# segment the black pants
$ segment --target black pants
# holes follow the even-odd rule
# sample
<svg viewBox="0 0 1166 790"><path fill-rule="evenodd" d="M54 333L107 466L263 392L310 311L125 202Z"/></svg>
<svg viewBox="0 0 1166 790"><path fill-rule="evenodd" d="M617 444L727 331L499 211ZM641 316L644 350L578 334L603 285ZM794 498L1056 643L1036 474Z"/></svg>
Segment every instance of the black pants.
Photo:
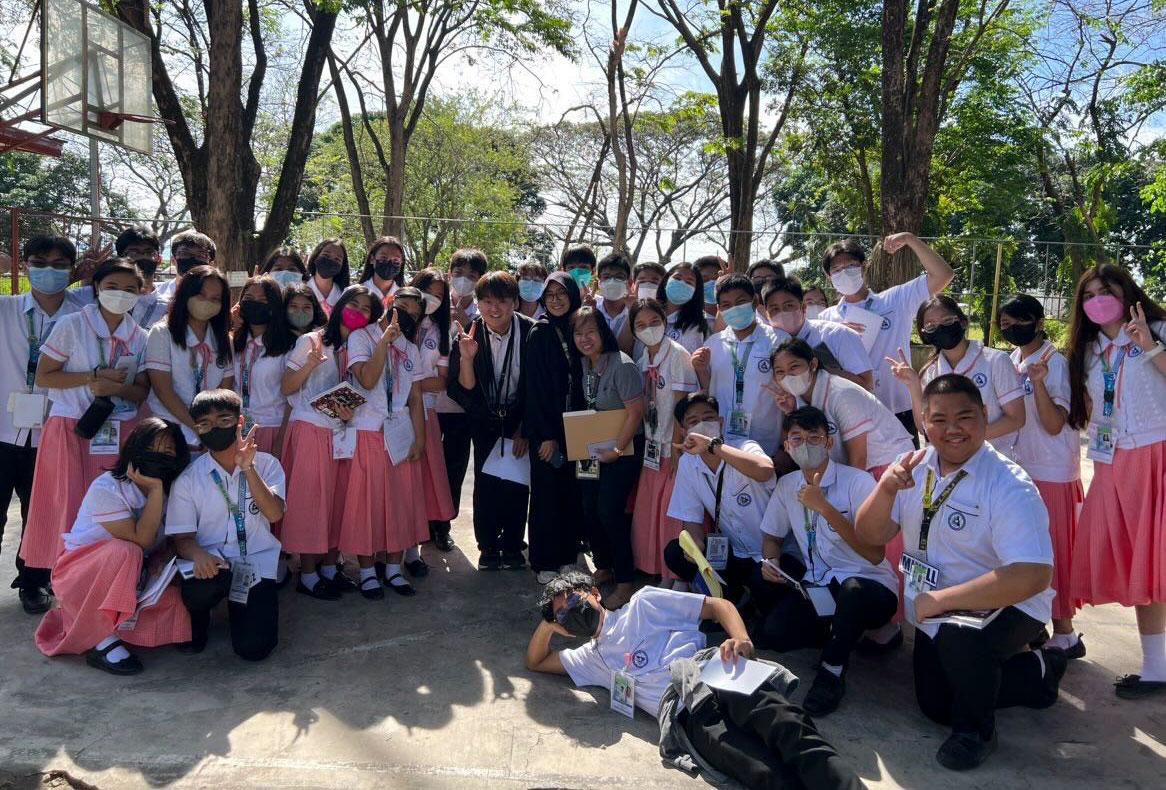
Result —
<svg viewBox="0 0 1166 790"><path fill-rule="evenodd" d="M466 413L438 413L438 420L442 435L443 453L452 500L456 508L460 507L461 490L469 463L471 443L470 422ZM449 521L434 521L430 524L433 534L449 534L451 526Z"/></svg>
<svg viewBox="0 0 1166 790"><path fill-rule="evenodd" d="M895 415L907 431L911 438L916 449L919 449L918 428L915 422L913 410L909 409L905 411L896 413Z"/></svg>
<svg viewBox="0 0 1166 790"><path fill-rule="evenodd" d="M522 552L528 504L529 488L521 484L505 480L483 473L482 469L490 452L494 449L498 439L497 434L490 430L482 431L476 430L472 432L475 478L473 497L473 524L479 552Z"/></svg>
<svg viewBox="0 0 1166 790"><path fill-rule="evenodd" d="M735 556L730 545L729 554L725 569L718 572L727 584L726 596L735 600L739 599L742 592L747 589L761 613L768 612L776 602L778 597L776 586L765 581L761 574L761 564L747 557L739 558ZM679 540L674 539L665 546L663 556L666 565L672 573L682 580L691 583L698 573L697 566L688 559L680 546Z"/></svg>
<svg viewBox="0 0 1166 790"><path fill-rule="evenodd" d="M616 583L629 583L635 580L635 566L631 538L632 519L628 509L629 498L637 483L642 462L642 441L637 437L635 454L624 456L609 464L600 464L599 480L579 480L579 487L582 498L582 508L593 558L597 569L610 570Z"/></svg>
<svg viewBox="0 0 1166 790"><path fill-rule="evenodd" d="M582 521L579 482L575 477L575 464L566 460L557 470L537 457L537 448L532 445L529 529L529 557L532 571L553 571L564 565L574 563L579 549Z"/></svg>
<svg viewBox="0 0 1166 790"><path fill-rule="evenodd" d="M276 646L278 639L278 600L276 582L269 579L263 579L250 589L247 604L228 603L229 624L234 652L245 660L258 661L267 657ZM207 643L210 611L227 597L230 590L231 573L223 569L212 579L184 579L180 585L183 602L189 611L192 625L192 643L201 649Z"/></svg>
<svg viewBox="0 0 1166 790"><path fill-rule="evenodd" d="M982 630L942 624L934 640L916 629L913 659L915 689L918 702L924 714L938 723L951 726L955 732L976 732L986 739L995 729L994 709L1016 706L1036 708L1048 707L1056 701L1058 690L1043 678L1040 660L1035 653L1023 650L1043 628L1043 624L1014 607L1008 607Z"/></svg>
<svg viewBox="0 0 1166 790"><path fill-rule="evenodd" d="M692 744L704 759L748 788L807 788L827 790L858 788L862 786L856 774L818 732L813 722L801 708L793 704L768 684L764 684L751 695L713 690L713 697L682 717L684 728Z"/></svg>
<svg viewBox="0 0 1166 790"><path fill-rule="evenodd" d="M14 492L20 503L22 526L27 522L28 510L37 453L36 448L30 445L22 446L0 442L0 543L6 526L8 509ZM27 568L20 557L18 548L16 561L17 575L11 586L15 588L29 589L48 586L50 578L50 569Z"/></svg>

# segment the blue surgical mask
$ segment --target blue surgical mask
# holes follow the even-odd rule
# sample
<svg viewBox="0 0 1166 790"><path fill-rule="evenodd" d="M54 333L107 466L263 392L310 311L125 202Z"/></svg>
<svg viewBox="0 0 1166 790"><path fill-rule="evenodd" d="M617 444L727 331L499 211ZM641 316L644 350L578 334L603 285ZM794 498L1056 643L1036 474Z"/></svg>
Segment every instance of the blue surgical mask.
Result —
<svg viewBox="0 0 1166 790"><path fill-rule="evenodd" d="M520 297L523 301L530 302L535 302L540 298L545 284L542 280L524 278L519 280L519 289Z"/></svg>
<svg viewBox="0 0 1166 790"><path fill-rule="evenodd" d="M737 331L743 330L748 327L756 321L756 312L753 303L744 303L720 312L722 318L728 326Z"/></svg>
<svg viewBox="0 0 1166 790"><path fill-rule="evenodd" d="M302 282L303 278L299 272L290 270L271 271L270 274L277 282L282 290L292 285Z"/></svg>
<svg viewBox="0 0 1166 790"><path fill-rule="evenodd" d="M590 269L582 267L577 267L569 270L570 276L574 279L581 289L588 287L593 277L593 273Z"/></svg>
<svg viewBox="0 0 1166 790"><path fill-rule="evenodd" d="M715 289L716 283L713 281L703 283L703 297L706 305L711 305L716 304Z"/></svg>
<svg viewBox="0 0 1166 790"><path fill-rule="evenodd" d="M51 295L59 293L69 286L71 274L70 269L58 269L51 267L29 267L28 272L29 280L32 288L42 293Z"/></svg>
<svg viewBox="0 0 1166 790"><path fill-rule="evenodd" d="M665 294L668 301L672 304L677 306L681 306L688 303L691 299L695 292L695 286L682 280L672 278L667 281L665 288Z"/></svg>

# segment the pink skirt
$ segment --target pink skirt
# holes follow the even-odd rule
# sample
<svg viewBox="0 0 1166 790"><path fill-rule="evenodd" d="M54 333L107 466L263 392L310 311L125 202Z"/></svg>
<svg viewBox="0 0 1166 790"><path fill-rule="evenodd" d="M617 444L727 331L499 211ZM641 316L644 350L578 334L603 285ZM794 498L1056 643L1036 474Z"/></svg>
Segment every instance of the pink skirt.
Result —
<svg viewBox="0 0 1166 790"><path fill-rule="evenodd" d="M428 521L448 521L456 517L457 509L453 502L448 479L441 436L441 431L436 410L427 410L425 426L426 434L426 446L425 457L422 462L422 469L424 481L426 517Z"/></svg>
<svg viewBox="0 0 1166 790"><path fill-rule="evenodd" d="M1034 481L1048 512L1054 557L1054 571L1052 586L1057 594L1052 605L1052 618L1057 619L1070 619L1080 607L1080 601L1075 601L1070 594L1071 584L1073 546L1078 529L1078 518L1084 496L1080 480L1064 483Z"/></svg>
<svg viewBox="0 0 1166 790"><path fill-rule="evenodd" d="M660 574L664 580L676 580L675 576L667 567L663 559L664 546L678 537L683 528L683 522L666 515L676 478L675 472L657 471L645 467L641 470L634 501L632 525L632 547L636 568L647 574Z"/></svg>
<svg viewBox="0 0 1166 790"><path fill-rule="evenodd" d="M281 458L283 446L276 446L276 440L279 434L280 430L278 426L274 427L256 426L254 429L254 437L259 451L275 456L277 458Z"/></svg>
<svg viewBox="0 0 1166 790"><path fill-rule="evenodd" d="M115 636L127 643L143 647L153 647L190 641L191 637L191 622L177 585L169 586L155 605L142 610L133 629L120 630L119 626L133 616L137 603L137 585L143 561L143 551L135 544L121 539L111 539L63 553L52 570L52 583L57 605L44 616L35 633L36 646L47 656L85 653L110 636Z"/></svg>
<svg viewBox="0 0 1166 790"><path fill-rule="evenodd" d="M1112 603L1135 606L1166 602L1166 441L1139 448L1116 450L1113 464L1095 463L1093 479L1082 507L1072 552L1071 595L1076 600L1093 605Z"/></svg>
<svg viewBox="0 0 1166 790"><path fill-rule="evenodd" d="M90 484L103 473L116 465L116 455L92 455L89 451L89 442L75 433L76 418L50 417L43 428L31 492L29 514L20 549L20 556L29 567L51 569L64 548L61 536L70 529ZM121 423L120 440L123 445L138 422L137 416Z"/></svg>
<svg viewBox="0 0 1166 790"><path fill-rule="evenodd" d="M303 554L324 554L337 546L350 461L337 461L332 458L331 431L299 420L290 423L287 430L283 456L286 473L287 505L280 536L284 551Z"/></svg>
<svg viewBox="0 0 1166 790"><path fill-rule="evenodd" d="M420 542L421 533L428 536L428 521L425 517L424 503L417 497L423 465L418 462L406 462L394 467L384 446L383 434L378 431L359 431L355 455L351 462L338 549L347 556L370 556L378 552L399 552Z"/></svg>

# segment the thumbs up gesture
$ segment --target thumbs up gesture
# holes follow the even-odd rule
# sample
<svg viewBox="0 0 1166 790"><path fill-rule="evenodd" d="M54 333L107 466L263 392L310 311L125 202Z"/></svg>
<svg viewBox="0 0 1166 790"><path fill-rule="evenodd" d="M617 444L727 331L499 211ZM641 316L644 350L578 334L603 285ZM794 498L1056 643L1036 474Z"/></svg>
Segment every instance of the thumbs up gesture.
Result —
<svg viewBox="0 0 1166 790"><path fill-rule="evenodd" d="M823 475L823 471L817 471L812 473L808 482L797 494L799 502L805 507L821 514L827 506L825 495L820 485Z"/></svg>

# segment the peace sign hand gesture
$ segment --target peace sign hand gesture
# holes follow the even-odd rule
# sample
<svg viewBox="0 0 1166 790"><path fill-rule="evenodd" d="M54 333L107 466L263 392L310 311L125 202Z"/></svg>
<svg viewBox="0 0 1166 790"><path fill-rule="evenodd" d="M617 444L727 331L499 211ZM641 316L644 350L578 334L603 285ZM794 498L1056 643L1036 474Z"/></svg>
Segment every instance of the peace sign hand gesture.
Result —
<svg viewBox="0 0 1166 790"><path fill-rule="evenodd" d="M1029 364L1026 370L1027 375L1031 383L1035 386L1046 381L1049 371L1049 367L1048 363L1055 351L1051 346L1043 353L1039 359Z"/></svg>
<svg viewBox="0 0 1166 790"><path fill-rule="evenodd" d="M1140 302L1130 306L1131 321L1125 327L1126 335L1144 351L1151 351L1155 343L1143 308Z"/></svg>
<svg viewBox="0 0 1166 790"><path fill-rule="evenodd" d="M819 471L811 474L809 482L799 490L797 496L799 501L804 507L819 513L823 513L828 504L820 484L824 473Z"/></svg>
<svg viewBox="0 0 1166 790"><path fill-rule="evenodd" d="M913 471L922 461L926 455L927 450L915 450L894 463L886 470L880 479L878 485L885 492L893 495L903 490L909 489L915 486Z"/></svg>
<svg viewBox="0 0 1166 790"><path fill-rule="evenodd" d="M475 339L477 324L472 324L471 329L469 334L462 333L460 326L457 339L459 352L462 359L468 362L473 362L479 349L479 345Z"/></svg>
<svg viewBox="0 0 1166 790"><path fill-rule="evenodd" d="M244 472L249 471L254 467L257 450L257 443L254 435L257 426L253 425L247 433L243 435L243 421L241 417L237 430L237 442L234 460L237 467Z"/></svg>
<svg viewBox="0 0 1166 790"><path fill-rule="evenodd" d="M327 360L327 357L323 349L321 340L318 335L314 335L312 344L305 363L306 368L314 369Z"/></svg>
<svg viewBox="0 0 1166 790"><path fill-rule="evenodd" d="M897 358L885 357L885 361L890 365L891 371L895 378L906 385L913 390L921 387L921 382L919 374L913 367L909 359L905 353L904 349L899 348L897 354Z"/></svg>
<svg viewBox="0 0 1166 790"><path fill-rule="evenodd" d="M796 401L796 397L782 387L774 385L770 383L763 383L762 386L771 396L782 413L786 415L791 413L797 408Z"/></svg>
<svg viewBox="0 0 1166 790"><path fill-rule="evenodd" d="M382 336L382 341L390 345L403 335L399 325L397 309L392 309L392 317L385 330Z"/></svg>

